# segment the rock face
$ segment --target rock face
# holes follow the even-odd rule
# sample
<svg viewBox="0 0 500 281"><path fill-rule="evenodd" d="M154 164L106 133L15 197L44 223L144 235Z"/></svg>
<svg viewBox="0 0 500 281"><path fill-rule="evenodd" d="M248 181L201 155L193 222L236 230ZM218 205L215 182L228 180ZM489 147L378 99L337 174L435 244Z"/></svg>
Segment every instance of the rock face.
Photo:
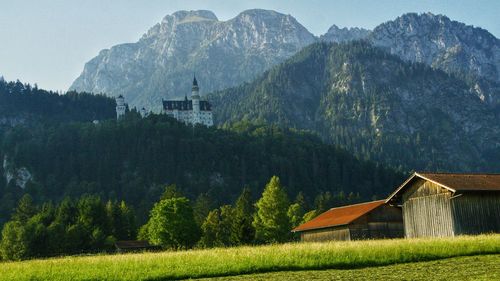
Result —
<svg viewBox="0 0 500 281"><path fill-rule="evenodd" d="M500 82L500 40L484 29L466 25L457 21L453 21L442 15L434 15L430 13L420 14L410 13L399 17L395 20L384 23L376 27L367 39L376 46L381 47L406 60L424 63L451 73L457 72L471 74L496 82Z"/></svg>
<svg viewBox="0 0 500 281"><path fill-rule="evenodd" d="M366 39L370 35L371 31L366 29L359 28L353 27L355 28L340 28L333 24L325 34L320 36L320 40L328 42L333 42L337 43L350 41L357 40Z"/></svg>
<svg viewBox="0 0 500 281"><path fill-rule="evenodd" d="M203 93L224 89L251 80L264 71L288 58L304 47L316 41L341 42L364 39L408 61L423 63L450 73L458 73L470 80L469 85L481 99L500 106L500 44L498 39L485 30L460 23L441 15L409 13L378 26L373 31L357 28L339 28L334 25L321 38L316 38L291 16L267 10L247 10L230 20L221 22L211 11L180 11L165 17L161 22L154 26L136 43L122 44L102 51L85 65L83 72L74 82L70 89L116 96L123 94L130 105L158 110L162 98L180 98L189 93L192 76L196 72Z"/></svg>
<svg viewBox="0 0 500 281"><path fill-rule="evenodd" d="M356 42L348 44L313 44L285 62L267 72L252 83L215 93L212 98L216 121L220 124L242 120L261 120L283 126L315 131L327 141L335 143L362 158L369 159L407 170L476 171L497 171L500 167L500 130L497 113L489 104L479 98L471 87L459 78L422 64L407 62L367 43Z"/></svg>
<svg viewBox="0 0 500 281"><path fill-rule="evenodd" d="M328 42L339 42L363 39L407 61L423 63L452 74L457 74L468 79L471 87L478 96L487 102L496 106L500 105L500 40L484 29L478 28L454 21L443 15L408 13L378 26L371 32L366 30L354 28L348 29L340 29L334 24L321 39Z"/></svg>
<svg viewBox="0 0 500 281"><path fill-rule="evenodd" d="M99 55L86 64L82 74L74 82L70 89L97 93L102 92L112 96L124 95L128 103L134 106L156 109L162 98L179 98L189 94L193 73L196 73L202 93L237 85L253 78L268 68L284 60L315 41L315 37L296 21L292 16L266 10L247 10L230 20L221 22L211 11L180 11L166 17L158 24L154 26L136 43L117 45L108 50L101 51Z"/></svg>

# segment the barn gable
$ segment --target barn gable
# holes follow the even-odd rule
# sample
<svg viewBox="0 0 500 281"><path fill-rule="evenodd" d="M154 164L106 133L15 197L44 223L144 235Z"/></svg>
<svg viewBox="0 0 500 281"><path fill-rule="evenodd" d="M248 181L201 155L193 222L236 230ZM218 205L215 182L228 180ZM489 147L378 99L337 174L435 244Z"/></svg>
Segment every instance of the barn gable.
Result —
<svg viewBox="0 0 500 281"><path fill-rule="evenodd" d="M500 174L461 174L439 173L415 173L389 196L386 202L402 206L403 212L403 219L406 237L426 237L431 236L436 237L451 236L465 234L473 234L489 232L500 232Z"/></svg>

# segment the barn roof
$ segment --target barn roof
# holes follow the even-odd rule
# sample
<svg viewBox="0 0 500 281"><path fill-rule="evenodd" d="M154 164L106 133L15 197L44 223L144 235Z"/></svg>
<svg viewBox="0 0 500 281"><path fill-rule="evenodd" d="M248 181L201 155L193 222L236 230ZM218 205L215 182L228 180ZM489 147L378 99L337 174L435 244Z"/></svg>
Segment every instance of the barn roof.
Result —
<svg viewBox="0 0 500 281"><path fill-rule="evenodd" d="M299 226L292 230L294 232L307 230L318 229L349 224L360 217L368 213L382 205L385 204L385 200L376 201L363 203L346 206L341 207L333 208L323 213L311 220Z"/></svg>
<svg viewBox="0 0 500 281"><path fill-rule="evenodd" d="M434 183L453 192L468 191L500 191L500 174L475 174L453 173L437 173L415 172L399 187L388 197L387 201L392 199L405 189L408 184L413 181L420 178Z"/></svg>

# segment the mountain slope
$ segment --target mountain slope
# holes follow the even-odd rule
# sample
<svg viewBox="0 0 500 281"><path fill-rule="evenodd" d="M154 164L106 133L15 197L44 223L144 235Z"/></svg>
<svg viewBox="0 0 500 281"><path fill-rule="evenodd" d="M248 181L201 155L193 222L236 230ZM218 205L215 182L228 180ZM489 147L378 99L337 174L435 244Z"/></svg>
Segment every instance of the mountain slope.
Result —
<svg viewBox="0 0 500 281"><path fill-rule="evenodd" d="M407 13L393 20L378 25L372 32L356 28L348 29L340 29L334 25L320 38L324 41L331 42L339 42L357 39L363 39L407 61L424 63L435 68L463 77L478 96L487 102L499 106L500 104L500 40L486 30L454 21L443 15Z"/></svg>
<svg viewBox="0 0 500 281"><path fill-rule="evenodd" d="M325 139L341 146L364 158L382 162L405 169L422 169L462 171L469 170L494 170L499 168L500 129L493 108L476 95L465 82L441 71L419 64L408 63L366 43L355 42L348 44L315 44L306 48L290 59L269 71L251 83L216 93L211 97L215 111L214 116L219 124L243 119L261 120L286 126L313 130Z"/></svg>
<svg viewBox="0 0 500 281"><path fill-rule="evenodd" d="M7 127L15 126L20 124L25 125L35 126L43 122L91 122L94 120L100 120L113 118L116 116L115 109L115 100L101 95L95 95L84 93L69 92L63 95L58 94L50 91L46 91L30 85L19 82L8 82L0 79L0 130Z"/></svg>
<svg viewBox="0 0 500 281"><path fill-rule="evenodd" d="M278 175L285 186L290 198L294 198L300 190L311 202L319 192L328 191L337 194L359 193L364 201L376 195L380 198L387 195L389 191L403 179L402 175L372 162L359 161L347 152L323 143L319 138L301 132L269 126L240 123L229 130L187 126L165 115L151 115L145 119L131 113L119 121L109 120L96 125L91 123L54 123L33 128L17 128L0 135L0 180L0 222L14 207L4 202L11 202L26 191L40 201L52 200L57 202L65 196L78 197L83 194L98 194L104 199L123 199L134 206L142 218L146 217L154 202L158 200L167 184L177 184L189 198L194 199L201 193L209 193L219 205L233 202L245 186L252 188L254 197L260 194L271 176ZM20 186L12 176L21 171L31 174L24 186Z"/></svg>
<svg viewBox="0 0 500 281"><path fill-rule="evenodd" d="M291 16L265 10L248 10L227 21L219 21L211 11L180 11L165 17L162 22L154 26L136 43L117 45L108 50L104 50L86 64L82 74L74 82L70 89L97 93L104 92L111 96L123 95L131 105L158 109L162 98L184 97L189 91L189 82L195 71L203 92L207 92L237 85L244 81L250 80L270 67L293 55L303 47L315 41L315 37L310 33Z"/></svg>

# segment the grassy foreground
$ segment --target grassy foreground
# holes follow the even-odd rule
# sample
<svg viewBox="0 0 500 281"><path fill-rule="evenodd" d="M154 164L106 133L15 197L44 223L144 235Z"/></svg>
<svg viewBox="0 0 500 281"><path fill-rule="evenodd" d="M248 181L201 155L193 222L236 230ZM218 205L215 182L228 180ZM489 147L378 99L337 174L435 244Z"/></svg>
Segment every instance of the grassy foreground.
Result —
<svg viewBox="0 0 500 281"><path fill-rule="evenodd" d="M278 245L170 252L114 255L103 255L79 257L68 257L29 261L0 263L0 280L169 280L208 277L216 277L267 272L328 269L352 269L412 262L428 261L461 256L500 254L500 235L480 235L482 236L439 239L409 239L360 241L352 242L309 243L293 243Z"/></svg>
<svg viewBox="0 0 500 281"><path fill-rule="evenodd" d="M500 280L500 255L482 255L478 256L471 256L450 258L433 261L400 264L376 267L371 267L359 269L339 270L340 269L300 271L287 271L244 275L236 276L201 279L196 280L203 281L268 281L314 280L341 280L370 281L374 280L395 281L411 280L416 281L451 280L456 281L483 281Z"/></svg>

